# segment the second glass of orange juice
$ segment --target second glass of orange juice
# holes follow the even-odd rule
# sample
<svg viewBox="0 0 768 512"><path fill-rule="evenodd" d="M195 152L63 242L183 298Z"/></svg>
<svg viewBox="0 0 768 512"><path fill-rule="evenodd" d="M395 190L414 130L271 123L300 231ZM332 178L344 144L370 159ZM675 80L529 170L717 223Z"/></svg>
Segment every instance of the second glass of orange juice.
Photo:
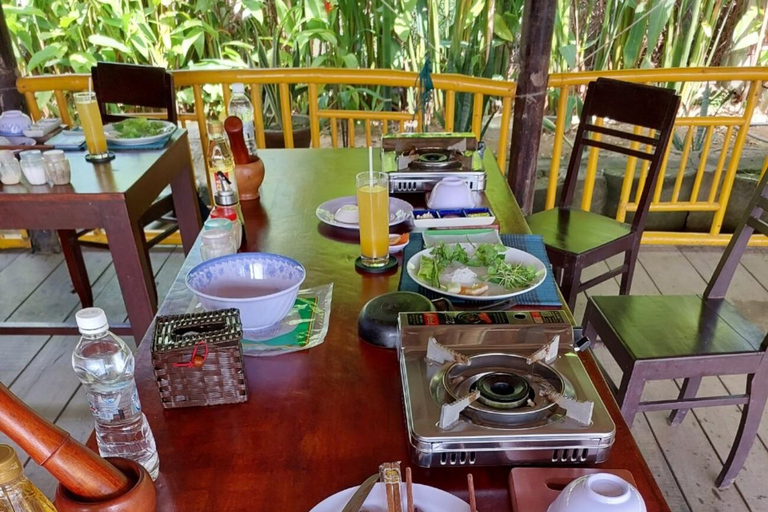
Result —
<svg viewBox="0 0 768 512"><path fill-rule="evenodd" d="M109 159L109 155L101 117L98 104L95 93L91 92L82 92L74 94L76 108L79 115L86 142L87 149L91 160Z"/></svg>
<svg viewBox="0 0 768 512"><path fill-rule="evenodd" d="M364 172L358 174L356 187L359 216L359 228L362 262L365 266L378 267L386 265L389 260L389 216L388 177L386 173L380 172Z"/></svg>

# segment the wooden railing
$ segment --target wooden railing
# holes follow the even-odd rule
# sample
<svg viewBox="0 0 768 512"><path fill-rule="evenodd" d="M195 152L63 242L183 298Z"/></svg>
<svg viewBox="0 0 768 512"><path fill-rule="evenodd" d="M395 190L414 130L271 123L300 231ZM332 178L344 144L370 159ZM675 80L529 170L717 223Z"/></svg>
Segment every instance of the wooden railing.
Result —
<svg viewBox="0 0 768 512"><path fill-rule="evenodd" d="M768 81L768 67L749 68L690 68L634 70L556 74L550 76L549 87L559 89L554 142L548 180L546 208L554 207L557 188L565 164L563 156L569 97L574 89L602 76L634 82L664 85L668 83L737 81L748 84L743 113L735 116L678 117L676 123L679 131L684 133L680 160L671 197L662 199L663 178L655 190L651 212L713 212L713 219L708 233L646 231L643 243L718 245L726 244L730 236L721 231L751 119L764 81ZM206 106L203 97L203 86L220 85L225 106L230 96L228 84L240 82L248 86L256 115L255 120L258 146L265 147L262 87L273 84L277 88L286 147L294 147L291 114L293 110L289 87L295 84L307 85L312 147L320 147L322 119L328 120L331 144L339 147L338 123L346 121L349 134L348 145L355 146L354 128L357 122L364 124L366 144L371 144L372 124L379 124L384 134L390 121L397 123L401 132L406 122L416 120L416 130L422 130L419 113L321 109L318 104L319 88L325 85L382 86L415 88L417 74L403 71L311 68L286 69L210 70L185 70L173 72L176 89L193 89L194 111L179 113L180 120L196 122L200 131L203 147L207 147ZM471 131L479 137L482 129L484 100L489 97L501 100L499 144L494 150L500 169L505 173L509 147L509 128L515 83L450 74L434 74L432 80L443 110L444 130L453 131L457 93L472 94ZM42 116L36 94L52 92L64 123L71 124L69 95L73 92L87 89L89 75L27 76L18 80L17 87L27 98L33 119ZM632 187L637 175L641 186L646 178L648 165L629 157L626 165L616 218L623 221L628 213L636 210L640 187ZM705 132L691 194L683 198L682 186L696 133L701 127ZM592 204L600 151L593 147L588 154L582 208L589 209ZM723 132L723 142L708 192L701 194L708 156L716 153L711 144L718 128ZM662 174L667 172L669 154L673 150L670 144L662 166ZM643 149L636 142L635 149Z"/></svg>

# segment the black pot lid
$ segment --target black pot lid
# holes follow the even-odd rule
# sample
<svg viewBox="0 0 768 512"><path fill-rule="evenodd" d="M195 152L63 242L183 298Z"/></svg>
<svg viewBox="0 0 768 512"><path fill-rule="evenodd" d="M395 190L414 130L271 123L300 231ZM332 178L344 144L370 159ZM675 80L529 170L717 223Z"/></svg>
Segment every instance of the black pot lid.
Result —
<svg viewBox="0 0 768 512"><path fill-rule="evenodd" d="M435 307L428 298L418 293L398 291L378 296L371 300L362 308L358 318L358 334L364 341L380 347L393 348L397 347L398 323L398 314L402 312L417 312L434 311Z"/></svg>

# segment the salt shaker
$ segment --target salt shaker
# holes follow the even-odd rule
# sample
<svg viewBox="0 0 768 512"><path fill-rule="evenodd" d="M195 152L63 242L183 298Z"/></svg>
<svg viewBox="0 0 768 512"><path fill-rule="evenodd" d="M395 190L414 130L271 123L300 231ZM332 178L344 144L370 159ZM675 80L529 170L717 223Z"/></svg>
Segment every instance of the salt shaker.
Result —
<svg viewBox="0 0 768 512"><path fill-rule="evenodd" d="M20 162L23 173L30 185L45 185L47 180L44 161L40 150L27 150L20 153L21 162Z"/></svg>
<svg viewBox="0 0 768 512"><path fill-rule="evenodd" d="M45 164L45 168L48 181L55 185L66 185L70 182L71 174L70 164L63 151L55 149L44 152L43 156Z"/></svg>
<svg viewBox="0 0 768 512"><path fill-rule="evenodd" d="M19 163L16 159L11 151L7 150L2 150L0 153L0 181L5 185L17 185L20 181L22 172Z"/></svg>
<svg viewBox="0 0 768 512"><path fill-rule="evenodd" d="M203 231L200 248L202 260L204 261L226 255L235 254L237 250L233 239L232 232L224 229L211 229Z"/></svg>

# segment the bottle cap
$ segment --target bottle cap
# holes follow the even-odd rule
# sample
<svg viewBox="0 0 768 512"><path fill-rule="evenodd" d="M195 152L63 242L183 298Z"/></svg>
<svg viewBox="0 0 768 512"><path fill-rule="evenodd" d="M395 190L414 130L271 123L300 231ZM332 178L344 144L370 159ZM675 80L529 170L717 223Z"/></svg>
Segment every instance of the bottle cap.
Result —
<svg viewBox="0 0 768 512"><path fill-rule="evenodd" d="M210 218L205 221L203 228L206 230L218 229L231 230L232 228L232 223L229 219L223 218Z"/></svg>
<svg viewBox="0 0 768 512"><path fill-rule="evenodd" d="M108 328L108 321L105 312L100 308L93 307L82 309L76 313L76 322L78 327L81 332L90 332L103 330Z"/></svg>
<svg viewBox="0 0 768 512"><path fill-rule="evenodd" d="M15 451L11 446L3 444L0 447L0 485L6 484L18 478L23 475L23 468Z"/></svg>
<svg viewBox="0 0 768 512"><path fill-rule="evenodd" d="M239 203L237 192L232 189L227 190L221 190L216 193L215 200L216 204L220 206L230 206L235 205Z"/></svg>
<svg viewBox="0 0 768 512"><path fill-rule="evenodd" d="M20 152L19 156L20 156L21 160L26 161L33 161L42 160L42 154L40 150L26 150Z"/></svg>
<svg viewBox="0 0 768 512"><path fill-rule="evenodd" d="M245 89L244 88L244 84L240 83L233 83L230 88L232 92L237 93L244 93Z"/></svg>

